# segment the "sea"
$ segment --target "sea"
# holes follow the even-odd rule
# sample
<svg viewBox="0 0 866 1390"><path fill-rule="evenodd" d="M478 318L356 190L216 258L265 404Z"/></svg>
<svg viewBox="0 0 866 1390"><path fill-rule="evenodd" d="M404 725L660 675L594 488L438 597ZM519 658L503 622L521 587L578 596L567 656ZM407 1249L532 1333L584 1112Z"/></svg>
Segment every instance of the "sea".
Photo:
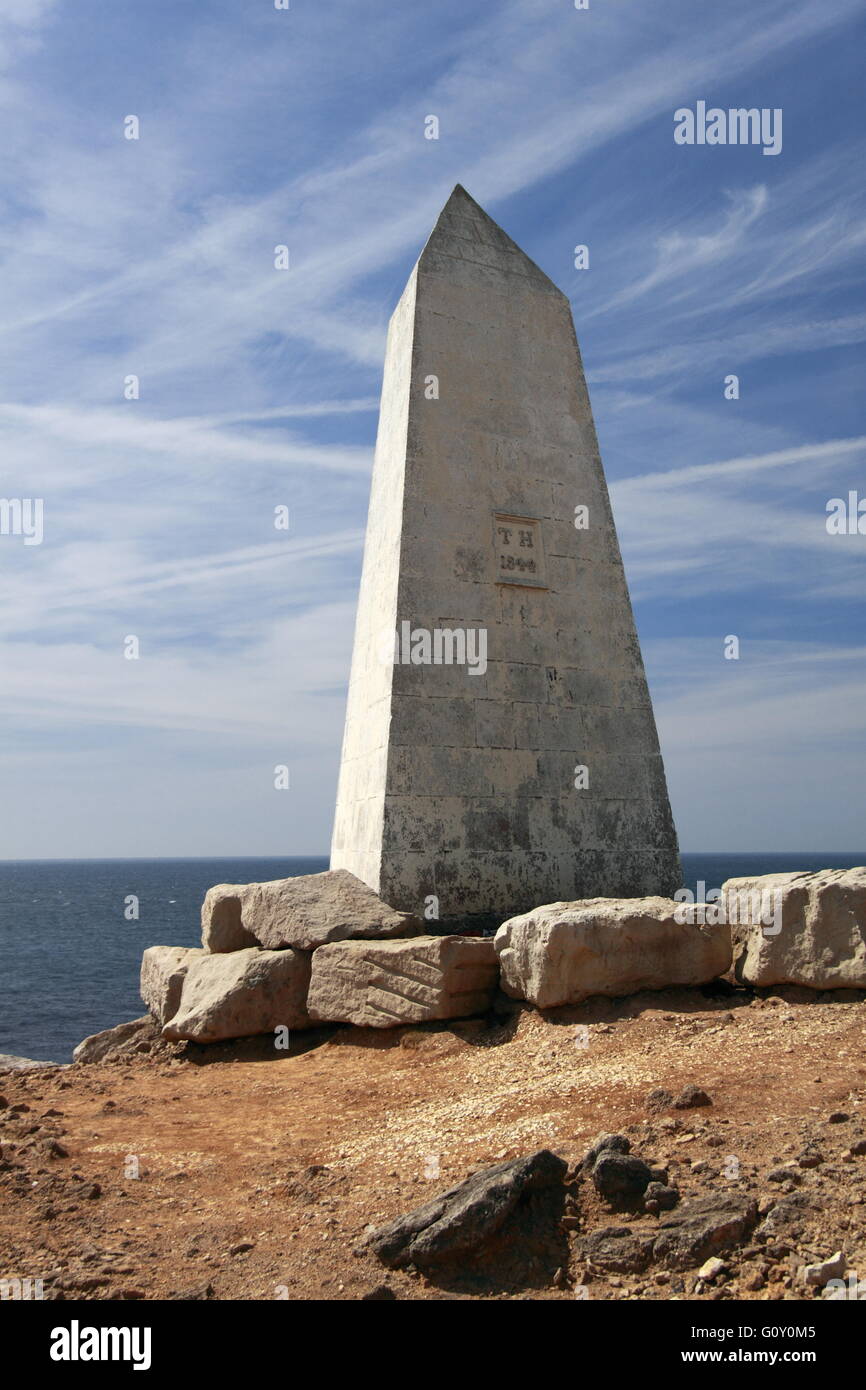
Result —
<svg viewBox="0 0 866 1390"><path fill-rule="evenodd" d="M141 951L154 944L200 946L200 906L205 893L212 884L260 881L318 872L328 868L327 856L272 858L211 858L0 861L0 1052L41 1060L70 1061L73 1048L84 1037L145 1012L137 991ZM866 863L866 853L777 853L681 854L684 885L699 897L734 876L849 867Z"/></svg>

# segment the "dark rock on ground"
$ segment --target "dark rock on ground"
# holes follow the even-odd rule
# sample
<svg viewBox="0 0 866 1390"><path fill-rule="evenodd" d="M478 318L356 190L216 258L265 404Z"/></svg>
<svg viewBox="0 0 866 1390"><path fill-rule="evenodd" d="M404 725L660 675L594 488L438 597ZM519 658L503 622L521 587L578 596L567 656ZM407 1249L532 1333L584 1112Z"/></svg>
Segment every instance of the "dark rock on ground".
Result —
<svg viewBox="0 0 866 1390"><path fill-rule="evenodd" d="M664 1088L656 1088L651 1091L647 1095L644 1102L646 1110L652 1113L658 1113L672 1107L674 1103L674 1098L671 1092Z"/></svg>
<svg viewBox="0 0 866 1390"><path fill-rule="evenodd" d="M477 1249L496 1233L512 1213L525 1193L563 1185L567 1167L565 1161L548 1150L540 1150L531 1155L496 1165L473 1175L421 1207L374 1230L362 1243L360 1249L371 1249L382 1262L392 1267L438 1263Z"/></svg>
<svg viewBox="0 0 866 1390"><path fill-rule="evenodd" d="M653 1170L642 1160L629 1154L604 1149L595 1161L591 1175L593 1184L601 1196L611 1199L627 1199L642 1196L653 1179Z"/></svg>
<svg viewBox="0 0 866 1390"><path fill-rule="evenodd" d="M644 1192L644 1209L652 1214L662 1211L672 1210L677 1204L680 1198L679 1190L675 1187L669 1186L657 1181L651 1181Z"/></svg>
<svg viewBox="0 0 866 1390"><path fill-rule="evenodd" d="M732 1193L721 1195L711 1194L686 1202L679 1211L660 1222L654 1245L654 1258L674 1269L686 1269L701 1264L711 1256L720 1254L738 1244L756 1225L758 1214L756 1199L743 1194Z"/></svg>
<svg viewBox="0 0 866 1390"><path fill-rule="evenodd" d="M771 1208L755 1232L755 1241L771 1243L784 1242L796 1243L804 1233L808 1220L814 1205L811 1199L804 1193L795 1192L781 1198Z"/></svg>
<svg viewBox="0 0 866 1390"><path fill-rule="evenodd" d="M776 1183L790 1182L799 1183L802 1179L800 1173L795 1169L782 1166L771 1169L767 1174L767 1180Z"/></svg>
<svg viewBox="0 0 866 1390"><path fill-rule="evenodd" d="M815 1168L819 1166L825 1161L823 1153L815 1146L810 1144L799 1154L796 1161L801 1168L808 1169Z"/></svg>
<svg viewBox="0 0 866 1390"><path fill-rule="evenodd" d="M583 1158L580 1167L585 1170L591 1170L600 1154L604 1151L608 1151L628 1154L631 1147L631 1142L626 1136L610 1133L603 1133L595 1139Z"/></svg>
<svg viewBox="0 0 866 1390"><path fill-rule="evenodd" d="M652 1258L654 1237L652 1232L638 1232L627 1226L608 1226L596 1230L580 1242L580 1256L598 1269L616 1273L640 1273L647 1269Z"/></svg>
<svg viewBox="0 0 866 1390"><path fill-rule="evenodd" d="M712 1105L712 1100L706 1091L694 1084L688 1084L680 1093L674 1101L674 1108L681 1109L687 1109L703 1107Z"/></svg>
<svg viewBox="0 0 866 1390"><path fill-rule="evenodd" d="M68 1151L60 1142L53 1138L48 1138L41 1143L38 1147L47 1157L57 1159L69 1157Z"/></svg>

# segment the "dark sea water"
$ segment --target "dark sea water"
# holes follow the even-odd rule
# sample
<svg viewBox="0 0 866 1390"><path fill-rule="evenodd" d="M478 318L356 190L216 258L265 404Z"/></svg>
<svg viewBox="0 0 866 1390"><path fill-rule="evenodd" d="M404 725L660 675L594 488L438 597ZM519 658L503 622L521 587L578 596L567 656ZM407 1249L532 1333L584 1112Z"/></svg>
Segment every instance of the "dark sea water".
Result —
<svg viewBox="0 0 866 1390"><path fill-rule="evenodd" d="M137 991L141 952L150 945L200 946L200 906L207 889L215 883L261 881L321 871L329 866L327 858L295 858L21 861L0 862L0 1051L38 1059L70 1061L72 1048L84 1037L145 1012ZM139 898L139 920L125 920L125 901L130 894Z"/></svg>
<svg viewBox="0 0 866 1390"><path fill-rule="evenodd" d="M327 858L287 858L40 861L0 861L0 1051L43 1060L69 1061L73 1047L85 1036L144 1013L138 994L138 975L142 950L154 944L200 945L200 906L207 888L216 883L259 881L321 871L327 867ZM731 876L824 868L844 868L866 863L866 854L683 854L684 885L694 892L699 879L711 890ZM125 920L125 901L130 894L139 898L139 920Z"/></svg>

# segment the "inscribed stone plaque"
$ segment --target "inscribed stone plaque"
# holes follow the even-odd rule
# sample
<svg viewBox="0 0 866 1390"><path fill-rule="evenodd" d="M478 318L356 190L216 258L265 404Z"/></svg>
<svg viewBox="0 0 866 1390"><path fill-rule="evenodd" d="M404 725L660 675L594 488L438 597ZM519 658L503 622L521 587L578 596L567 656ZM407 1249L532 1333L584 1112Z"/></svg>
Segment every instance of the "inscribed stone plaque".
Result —
<svg viewBox="0 0 866 1390"><path fill-rule="evenodd" d="M523 518L497 512L494 516L494 538L496 561L495 583L547 587L541 520L534 518Z"/></svg>

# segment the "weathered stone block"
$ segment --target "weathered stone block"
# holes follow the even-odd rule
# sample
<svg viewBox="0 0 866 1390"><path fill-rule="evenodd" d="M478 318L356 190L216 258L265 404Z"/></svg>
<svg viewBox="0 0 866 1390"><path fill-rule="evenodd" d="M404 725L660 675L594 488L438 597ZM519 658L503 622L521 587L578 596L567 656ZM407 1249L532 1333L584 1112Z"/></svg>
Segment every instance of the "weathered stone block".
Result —
<svg viewBox="0 0 866 1390"><path fill-rule="evenodd" d="M274 881L241 885L218 885L207 892L202 911L202 942L210 952L234 951L254 943L271 950L290 947L309 951L325 943L352 938L386 938L419 934L423 929L418 919L390 908L366 885L344 869Z"/></svg>
<svg viewBox="0 0 866 1390"><path fill-rule="evenodd" d="M154 946L144 950L140 974L140 994L151 1013L160 1024L165 1024L175 1013L179 1007L184 979L191 965L208 954L199 948L183 948L167 946Z"/></svg>
<svg viewBox="0 0 866 1390"><path fill-rule="evenodd" d="M488 1009L497 983L498 968L492 940L457 936L421 936L414 939L370 942L348 941L319 948L314 954L308 1004L311 1019L348 1022L361 1026L387 1028L409 1023L465 1017Z"/></svg>
<svg viewBox="0 0 866 1390"><path fill-rule="evenodd" d="M242 901L249 885L219 884L211 887L206 893L201 910L202 943L210 953L230 952L259 945L255 936L242 925Z"/></svg>
<svg viewBox="0 0 866 1390"><path fill-rule="evenodd" d="M301 1029L311 1026L305 1003L310 976L310 953L291 949L270 951L252 948L224 954L195 953L199 958L188 965L181 985L181 998L175 1011L163 1026L162 1037L171 1040L190 1040L206 1043L273 1032L276 1028Z"/></svg>
<svg viewBox="0 0 866 1390"><path fill-rule="evenodd" d="M747 983L762 987L790 982L816 989L866 988L866 866L847 870L823 870L813 873L786 873L726 880L722 890L725 911L732 929L737 956L736 972Z"/></svg>
<svg viewBox="0 0 866 1390"><path fill-rule="evenodd" d="M494 937L505 992L544 1008L578 1002L592 995L620 996L643 990L706 983L729 969L733 957L729 927L683 924L675 920L676 902L654 896L644 899L594 899L550 904L504 922Z"/></svg>

